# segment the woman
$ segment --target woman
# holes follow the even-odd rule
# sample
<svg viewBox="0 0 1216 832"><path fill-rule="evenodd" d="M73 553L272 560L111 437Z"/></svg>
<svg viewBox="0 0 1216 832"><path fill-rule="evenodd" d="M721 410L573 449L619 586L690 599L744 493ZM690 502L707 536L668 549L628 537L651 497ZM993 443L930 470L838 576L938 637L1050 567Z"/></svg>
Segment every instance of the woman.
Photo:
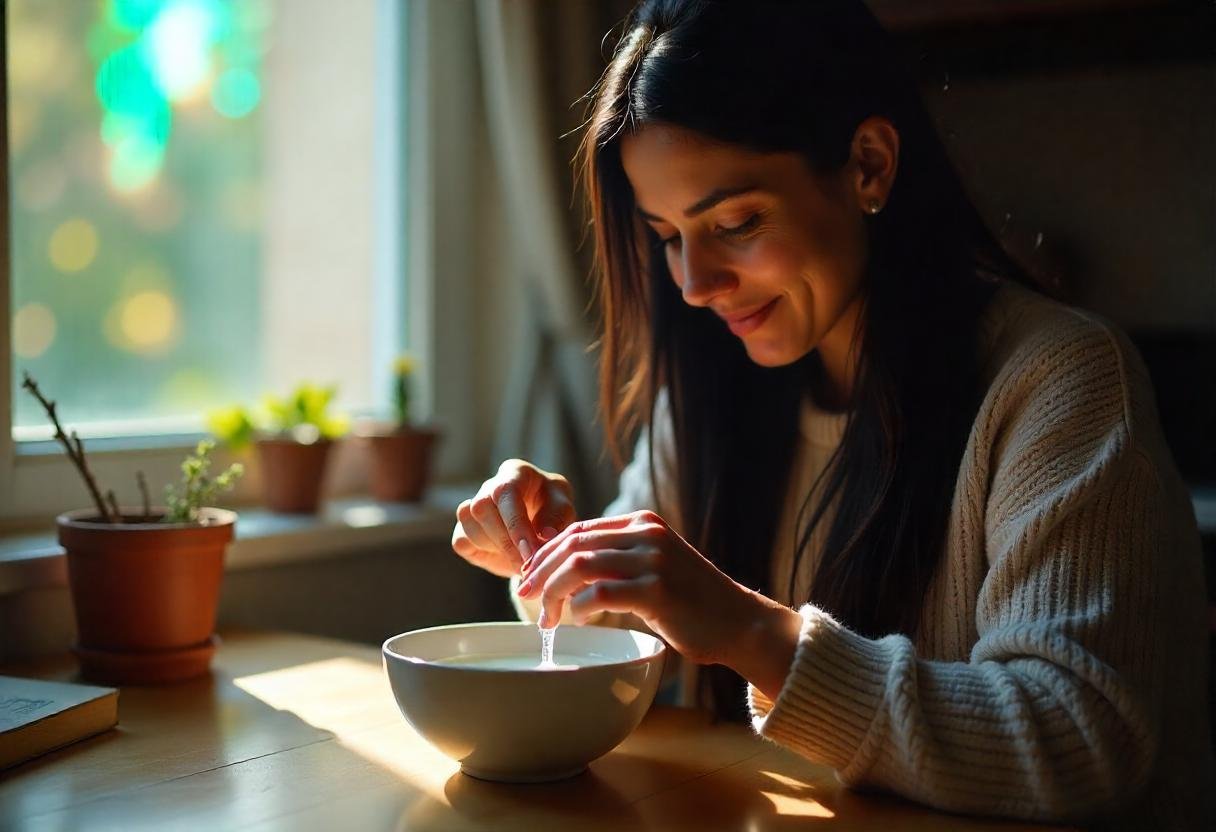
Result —
<svg viewBox="0 0 1216 832"><path fill-rule="evenodd" d="M601 405L611 441L643 429L619 496L602 517L575 522L567 481L519 460L508 461L459 512L452 545L459 556L518 582L520 609L542 623L631 620L656 632L693 665L715 708L728 717L746 705L758 733L837 770L845 783L884 788L947 810L1142 828L1206 828L1211 765L1204 700L1205 646L1198 538L1190 505L1160 433L1146 372L1123 335L1101 320L1038 296L989 233L962 189L892 43L860 2L741 3L647 0L636 9L594 96L580 162L596 230L601 333Z"/></svg>

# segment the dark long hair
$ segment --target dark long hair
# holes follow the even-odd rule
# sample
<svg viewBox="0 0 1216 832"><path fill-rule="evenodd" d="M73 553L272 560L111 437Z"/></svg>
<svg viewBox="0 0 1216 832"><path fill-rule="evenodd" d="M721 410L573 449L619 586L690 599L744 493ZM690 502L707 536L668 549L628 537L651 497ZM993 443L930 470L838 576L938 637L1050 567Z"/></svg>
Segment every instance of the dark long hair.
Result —
<svg viewBox="0 0 1216 832"><path fill-rule="evenodd" d="M788 367L759 368L710 311L683 303L652 230L641 223L621 161L620 139L652 123L673 124L753 152L798 152L817 173L837 172L848 160L856 127L870 115L888 118L900 134L899 168L883 212L865 218L868 239L856 378L842 442L826 471L816 505L805 504L795 568L817 525L830 522L809 599L863 635L915 634L925 594L944 549L945 529L961 456L981 396L977 376L978 321L1000 278L1026 282L1023 274L990 233L965 192L892 40L859 0L807 0L786 3L643 0L627 20L615 53L594 92L579 162L597 240L597 293L602 316L600 404L614 454L635 428L652 422L658 391L667 388L676 443L678 506L689 540L735 580L768 592L770 560L795 445L799 402L814 386L821 370L816 351ZM742 703L738 679L720 671L710 674L718 712L737 717Z"/></svg>

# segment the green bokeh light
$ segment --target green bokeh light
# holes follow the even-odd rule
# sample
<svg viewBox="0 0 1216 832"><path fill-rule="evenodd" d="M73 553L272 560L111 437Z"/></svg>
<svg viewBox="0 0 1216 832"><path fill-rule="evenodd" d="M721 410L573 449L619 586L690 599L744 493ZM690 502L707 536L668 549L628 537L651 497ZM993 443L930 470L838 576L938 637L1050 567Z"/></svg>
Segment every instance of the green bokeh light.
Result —
<svg viewBox="0 0 1216 832"><path fill-rule="evenodd" d="M246 69L239 68L226 71L219 78L212 89L212 104L219 113L232 119L241 118L254 110L260 101L261 89L256 74Z"/></svg>
<svg viewBox="0 0 1216 832"><path fill-rule="evenodd" d="M19 128L34 114L37 130L27 142L9 142L9 163L14 185L12 228L12 307L20 316L14 329L22 366L14 366L13 425L18 431L45 424L45 413L20 390L20 370L27 369L60 399L65 418L106 421L150 417L193 417L222 401L252 399L261 388L257 334L262 311L259 287L262 241L256 222L233 222L234 205L254 215L257 208L236 198L255 191L263 170L262 84L252 113L234 120L213 109L214 88L227 70L246 69L259 83L270 41L265 26L276 3L259 0L10 0L4 5L10 46L17 42L54 73L9 73L9 120ZM117 299L152 290L173 299L177 334L160 350L134 350L110 340L106 326ZM65 220L88 217L95 227L97 242L85 269L63 275L48 257L49 237ZM183 77L187 57L206 68L173 100L166 95L188 85L168 83ZM138 263L160 263L160 276L133 275ZM46 43L50 33L62 47L52 58ZM236 93L251 86L238 78Z"/></svg>
<svg viewBox="0 0 1216 832"><path fill-rule="evenodd" d="M140 43L156 84L165 96L173 101L188 98L209 82L212 66L212 51L214 44L231 34L230 17L226 7L213 0L173 0L167 3L141 34Z"/></svg>
<svg viewBox="0 0 1216 832"><path fill-rule="evenodd" d="M99 68L96 83L96 92L103 107L107 112L124 116L132 123L146 123L149 127L143 131L152 136L157 136L162 142L167 141L168 125L168 105L156 84L139 48L133 45L118 50L109 56Z"/></svg>
<svg viewBox="0 0 1216 832"><path fill-rule="evenodd" d="M138 32L147 26L159 13L164 4L164 0L110 0L107 9L107 19L114 27L134 32Z"/></svg>
<svg viewBox="0 0 1216 832"><path fill-rule="evenodd" d="M116 188L122 191L136 190L148 184L156 178L163 164L164 156L164 145L148 139L137 131L125 136L116 143L110 162L110 180Z"/></svg>

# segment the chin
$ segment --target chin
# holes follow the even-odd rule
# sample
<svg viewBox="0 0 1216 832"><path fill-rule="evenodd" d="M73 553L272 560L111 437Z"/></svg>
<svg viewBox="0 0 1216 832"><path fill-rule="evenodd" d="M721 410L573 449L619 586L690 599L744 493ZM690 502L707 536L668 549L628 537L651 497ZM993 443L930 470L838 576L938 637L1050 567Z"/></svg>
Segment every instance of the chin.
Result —
<svg viewBox="0 0 1216 832"><path fill-rule="evenodd" d="M745 341L744 346L749 358L754 364L764 367L779 367L794 363L804 356L805 352L794 349L788 344L763 343L751 344Z"/></svg>

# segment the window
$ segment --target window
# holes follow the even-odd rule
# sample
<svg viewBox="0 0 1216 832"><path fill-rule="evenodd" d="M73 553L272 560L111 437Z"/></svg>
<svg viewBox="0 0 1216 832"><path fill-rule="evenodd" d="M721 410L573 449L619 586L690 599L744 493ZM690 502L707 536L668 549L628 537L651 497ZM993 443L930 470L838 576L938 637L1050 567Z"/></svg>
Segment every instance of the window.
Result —
<svg viewBox="0 0 1216 832"><path fill-rule="evenodd" d="M46 444L52 432L39 406L19 385L27 369L58 402L61 419L88 437L109 437L94 447L182 446L210 408L286 390L302 380L339 385L339 406L358 415L387 406L390 361L406 341L403 264L404 8L393 0L98 0L8 0L6 31L10 264L8 292L8 425L0 423L11 468L23 457L59 454ZM52 487L44 477L18 478L0 515L30 513Z"/></svg>
<svg viewBox="0 0 1216 832"><path fill-rule="evenodd" d="M199 410L227 399L253 396L261 381L257 320L262 315L259 271L263 225L259 204L264 166L263 60L272 24L269 5L230 3L47 2L16 0L10 3L9 95L14 379L14 437L46 437L45 413L18 385L26 369L59 398L63 414L92 434L174 420L194 428Z"/></svg>

